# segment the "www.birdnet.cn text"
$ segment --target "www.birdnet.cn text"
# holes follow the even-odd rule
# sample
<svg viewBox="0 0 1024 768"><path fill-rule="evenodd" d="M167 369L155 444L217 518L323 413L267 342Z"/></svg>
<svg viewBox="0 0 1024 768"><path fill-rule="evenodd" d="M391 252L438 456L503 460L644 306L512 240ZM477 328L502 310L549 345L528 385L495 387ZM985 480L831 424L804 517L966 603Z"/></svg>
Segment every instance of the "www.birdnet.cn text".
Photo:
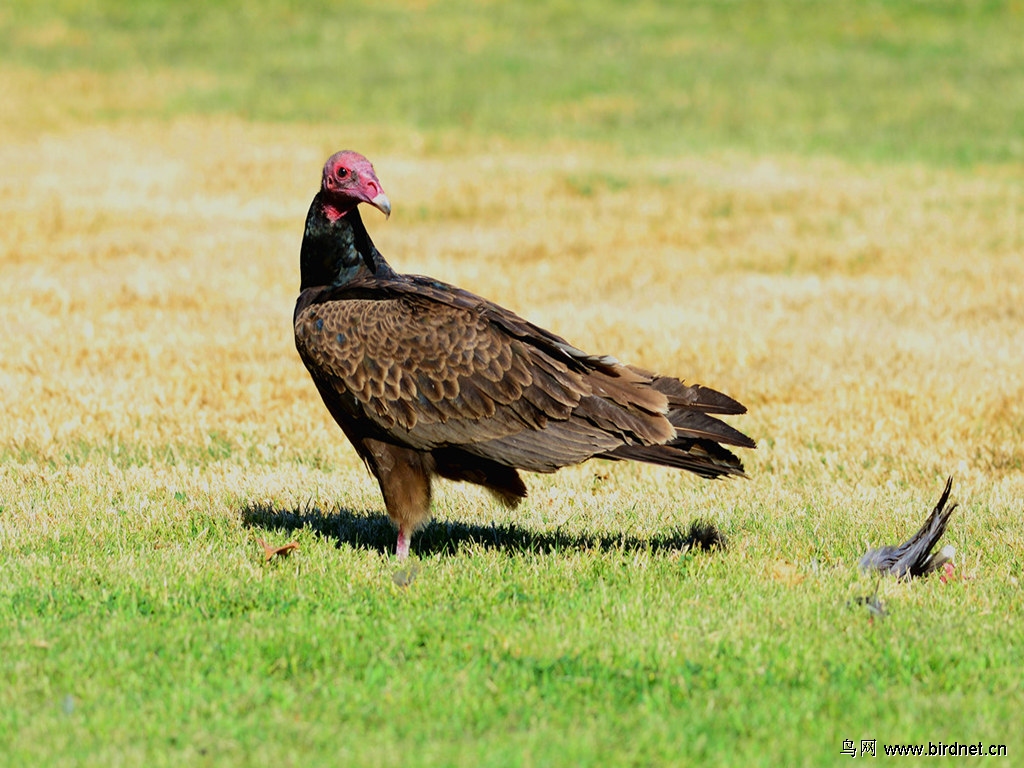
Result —
<svg viewBox="0 0 1024 768"><path fill-rule="evenodd" d="M861 739L858 746L853 739L844 739L840 754L854 758L859 757L896 756L901 755L916 756L955 757L978 756L1007 757L1007 749L1005 744L991 744L987 745L982 742L938 742L895 744L878 744L876 739Z"/></svg>

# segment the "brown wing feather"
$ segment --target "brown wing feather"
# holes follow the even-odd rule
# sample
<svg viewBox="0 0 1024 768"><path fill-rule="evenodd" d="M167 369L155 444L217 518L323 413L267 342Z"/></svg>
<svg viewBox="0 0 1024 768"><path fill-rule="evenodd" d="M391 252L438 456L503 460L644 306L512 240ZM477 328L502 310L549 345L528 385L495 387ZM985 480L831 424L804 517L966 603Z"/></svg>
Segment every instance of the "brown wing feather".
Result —
<svg viewBox="0 0 1024 768"><path fill-rule="evenodd" d="M592 369L575 370L557 347L554 352L513 335L478 308L452 306L418 294L377 299L351 299L310 303L297 309L295 320L296 344L304 361L320 384L336 391L353 419L366 420L393 439L422 451L455 444L480 457L546 472L626 444L656 444L672 439L677 432L667 418L667 396L648 386L651 380L647 375L605 359L592 358Z"/></svg>
<svg viewBox="0 0 1024 768"><path fill-rule="evenodd" d="M569 381L549 382L542 367L532 365L527 347L518 340L506 338L472 310L432 303L427 305L400 298L377 300L347 300L313 304L297 314L295 325L297 347L310 370L352 396L363 412L350 415L368 417L384 431L404 438L404 442L421 449L485 440L543 426L549 418L566 419L584 391L583 377L562 367Z"/></svg>

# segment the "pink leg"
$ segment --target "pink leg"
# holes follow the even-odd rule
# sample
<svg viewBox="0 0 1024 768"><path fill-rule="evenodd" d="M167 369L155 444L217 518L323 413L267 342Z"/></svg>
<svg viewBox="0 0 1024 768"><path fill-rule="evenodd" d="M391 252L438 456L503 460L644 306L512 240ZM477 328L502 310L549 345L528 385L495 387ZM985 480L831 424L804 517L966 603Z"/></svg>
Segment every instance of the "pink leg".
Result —
<svg viewBox="0 0 1024 768"><path fill-rule="evenodd" d="M396 547L396 557L399 561L404 560L408 557L410 551L411 535L408 528L403 527L399 530Z"/></svg>

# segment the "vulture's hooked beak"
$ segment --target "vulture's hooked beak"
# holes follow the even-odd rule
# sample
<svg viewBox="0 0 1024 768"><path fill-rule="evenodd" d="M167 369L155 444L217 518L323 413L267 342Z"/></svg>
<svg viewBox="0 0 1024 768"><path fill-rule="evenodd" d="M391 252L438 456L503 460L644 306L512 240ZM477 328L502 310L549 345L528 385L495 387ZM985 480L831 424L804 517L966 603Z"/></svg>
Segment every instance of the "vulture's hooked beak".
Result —
<svg viewBox="0 0 1024 768"><path fill-rule="evenodd" d="M381 192L370 200L368 202L382 212L388 219L391 211L391 205L387 196L382 192Z"/></svg>

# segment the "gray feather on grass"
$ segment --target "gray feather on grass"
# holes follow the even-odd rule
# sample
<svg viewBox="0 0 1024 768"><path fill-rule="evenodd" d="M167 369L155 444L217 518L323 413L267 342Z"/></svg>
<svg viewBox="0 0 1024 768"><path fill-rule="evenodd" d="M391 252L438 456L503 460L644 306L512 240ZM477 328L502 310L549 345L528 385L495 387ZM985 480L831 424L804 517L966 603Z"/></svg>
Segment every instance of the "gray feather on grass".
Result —
<svg viewBox="0 0 1024 768"><path fill-rule="evenodd" d="M957 506L956 502L949 503L953 477L949 477L942 495L924 525L906 542L897 546L884 546L870 550L860 559L860 567L865 570L892 574L900 578L909 579L926 575L940 568L954 557L956 551L951 545L947 545L937 552L931 552L945 532L952 512Z"/></svg>

